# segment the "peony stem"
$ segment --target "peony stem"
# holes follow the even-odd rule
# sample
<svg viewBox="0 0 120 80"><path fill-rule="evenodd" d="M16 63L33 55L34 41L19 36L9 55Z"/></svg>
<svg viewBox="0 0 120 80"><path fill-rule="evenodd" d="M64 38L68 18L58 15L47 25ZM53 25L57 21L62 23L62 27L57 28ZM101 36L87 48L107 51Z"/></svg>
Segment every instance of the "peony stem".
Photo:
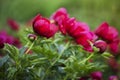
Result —
<svg viewBox="0 0 120 80"><path fill-rule="evenodd" d="M26 55L28 53L33 46L35 42L36 41L32 42L32 43L25 53ZM28 43L29 45L29 42Z"/></svg>

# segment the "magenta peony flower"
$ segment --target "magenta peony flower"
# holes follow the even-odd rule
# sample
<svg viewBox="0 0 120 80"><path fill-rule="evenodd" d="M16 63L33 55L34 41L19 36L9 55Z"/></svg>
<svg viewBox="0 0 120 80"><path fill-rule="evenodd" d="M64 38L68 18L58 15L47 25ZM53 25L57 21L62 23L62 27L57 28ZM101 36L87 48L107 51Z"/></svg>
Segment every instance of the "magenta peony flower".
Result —
<svg viewBox="0 0 120 80"><path fill-rule="evenodd" d="M89 33L89 27L86 23L82 22L75 22L75 24L71 29L69 32L69 33L72 37L77 38L81 35L81 32L88 31Z"/></svg>
<svg viewBox="0 0 120 80"><path fill-rule="evenodd" d="M41 36L43 36L49 38L53 36L54 36L54 35L57 31L58 29L55 24L51 23L50 22L48 19L44 18L39 15L37 15L34 20L33 23L33 28L34 32Z"/></svg>
<svg viewBox="0 0 120 80"><path fill-rule="evenodd" d="M4 31L0 31L0 48L3 48L5 43L7 43L11 45L13 45L19 48L20 46L21 48L21 42L19 41L20 40L8 34L7 33L7 32L3 30Z"/></svg>
<svg viewBox="0 0 120 80"><path fill-rule="evenodd" d="M109 26L107 22L103 22L95 31L95 34L102 38L104 38L106 35L108 31Z"/></svg>
<svg viewBox="0 0 120 80"><path fill-rule="evenodd" d="M99 52L102 53L107 49L107 43L106 42L102 40L99 40L95 42L94 45L95 47L99 48Z"/></svg>
<svg viewBox="0 0 120 80"><path fill-rule="evenodd" d="M118 77L113 75L109 77L109 80L118 80Z"/></svg>
<svg viewBox="0 0 120 80"><path fill-rule="evenodd" d="M119 44L120 42L118 38L117 40L115 40L109 44L110 50L113 54L114 52L114 55L117 55L119 51Z"/></svg>
<svg viewBox="0 0 120 80"><path fill-rule="evenodd" d="M0 48L3 48L5 43L12 44L13 44L13 37L7 34L8 33L4 31L0 31Z"/></svg>
<svg viewBox="0 0 120 80"><path fill-rule="evenodd" d="M102 72L99 71L91 73L91 78L94 80L102 80Z"/></svg>
<svg viewBox="0 0 120 80"><path fill-rule="evenodd" d="M19 25L16 21L12 19L8 19L7 22L7 23L10 27L11 29L15 31L19 31Z"/></svg>
<svg viewBox="0 0 120 80"><path fill-rule="evenodd" d="M58 25L60 25L64 22L62 21L65 21L69 16L66 9L65 8L61 8L59 9L55 12L54 12L50 18L51 19L56 21Z"/></svg>
<svg viewBox="0 0 120 80"><path fill-rule="evenodd" d="M76 38L76 42L84 47L84 49L90 52L94 51L93 50L92 45L91 47L90 42L92 42L93 38L93 34L92 36L91 32L83 31L85 32L81 32L81 35L80 33L78 38Z"/></svg>
<svg viewBox="0 0 120 80"><path fill-rule="evenodd" d="M117 32L116 28L109 26L108 23L104 22L95 30L95 34L102 39L105 40L110 47L110 51L114 52L113 53L113 54L117 54L119 49L118 50L119 46L119 42L118 37L119 39L118 34L118 30Z"/></svg>

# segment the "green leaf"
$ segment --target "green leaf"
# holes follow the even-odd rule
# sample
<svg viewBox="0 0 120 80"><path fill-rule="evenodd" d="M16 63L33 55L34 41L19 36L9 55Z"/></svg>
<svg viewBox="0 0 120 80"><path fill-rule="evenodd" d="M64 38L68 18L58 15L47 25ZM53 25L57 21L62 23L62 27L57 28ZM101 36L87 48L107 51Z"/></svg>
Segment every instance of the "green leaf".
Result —
<svg viewBox="0 0 120 80"><path fill-rule="evenodd" d="M17 60L19 55L19 51L15 46L7 44L6 43L5 48L9 54L8 54L12 59L16 61L16 58Z"/></svg>
<svg viewBox="0 0 120 80"><path fill-rule="evenodd" d="M21 55L22 56L25 52L27 48L25 46L19 49L20 56Z"/></svg>
<svg viewBox="0 0 120 80"><path fill-rule="evenodd" d="M107 52L105 52L101 55L105 58L108 59L111 57L113 57L113 55Z"/></svg>
<svg viewBox="0 0 120 80"><path fill-rule="evenodd" d="M0 67L4 65L7 61L9 58L9 56L7 55L2 58L0 58Z"/></svg>
<svg viewBox="0 0 120 80"><path fill-rule="evenodd" d="M16 77L14 77L17 70L17 69L13 67L10 67L6 70L8 71L7 77L9 80L13 80L11 79Z"/></svg>

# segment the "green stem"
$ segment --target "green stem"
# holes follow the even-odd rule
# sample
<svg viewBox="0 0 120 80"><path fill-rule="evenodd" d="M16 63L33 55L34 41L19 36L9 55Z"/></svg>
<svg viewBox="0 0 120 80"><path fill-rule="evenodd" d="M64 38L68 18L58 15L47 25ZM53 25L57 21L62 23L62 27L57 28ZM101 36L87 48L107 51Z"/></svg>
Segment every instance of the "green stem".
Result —
<svg viewBox="0 0 120 80"><path fill-rule="evenodd" d="M85 63L91 58L94 56L94 53L91 53L90 56L85 59L78 64Z"/></svg>
<svg viewBox="0 0 120 80"><path fill-rule="evenodd" d="M28 53L33 46L35 42L32 42L32 43L25 53L26 55ZM28 44L29 44L29 43L28 42Z"/></svg>

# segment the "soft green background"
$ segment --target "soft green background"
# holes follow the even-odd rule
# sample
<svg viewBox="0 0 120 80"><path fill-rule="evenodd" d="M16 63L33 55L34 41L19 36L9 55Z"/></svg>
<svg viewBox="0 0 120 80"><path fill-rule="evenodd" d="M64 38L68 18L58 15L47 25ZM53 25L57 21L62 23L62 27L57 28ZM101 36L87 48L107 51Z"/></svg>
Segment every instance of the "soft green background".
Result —
<svg viewBox="0 0 120 80"><path fill-rule="evenodd" d="M57 9L61 7L65 7L68 11L71 17L76 17L78 20L86 22L90 25L91 29L93 29L98 26L98 25L104 21L107 21L110 25L115 26L120 32L120 27L119 29L120 24L119 19L120 21L120 4L119 0L0 0L0 27L2 27L6 25L6 19L8 18L12 18L18 21L19 22L26 22L30 19L34 17L35 15L39 13L43 15L44 16L48 17Z"/></svg>

